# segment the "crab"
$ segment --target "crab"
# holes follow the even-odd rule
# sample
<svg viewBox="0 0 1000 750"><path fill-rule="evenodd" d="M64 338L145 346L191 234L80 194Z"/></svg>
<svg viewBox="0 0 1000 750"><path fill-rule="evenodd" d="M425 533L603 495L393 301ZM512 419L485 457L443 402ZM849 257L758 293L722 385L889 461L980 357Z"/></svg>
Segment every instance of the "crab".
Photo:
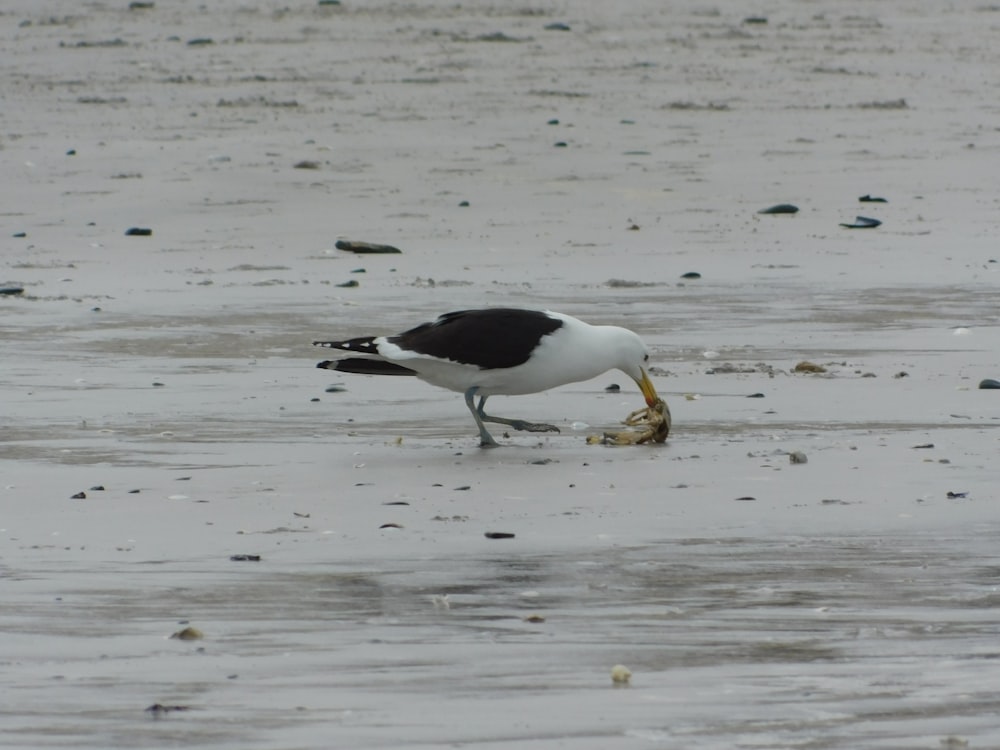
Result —
<svg viewBox="0 0 1000 750"><path fill-rule="evenodd" d="M602 436L593 436L587 442L613 445L636 445L650 442L663 443L668 436L671 424L671 416L669 408L664 400L658 398L652 406L631 412L623 421L626 426L642 428L638 431L605 431Z"/></svg>

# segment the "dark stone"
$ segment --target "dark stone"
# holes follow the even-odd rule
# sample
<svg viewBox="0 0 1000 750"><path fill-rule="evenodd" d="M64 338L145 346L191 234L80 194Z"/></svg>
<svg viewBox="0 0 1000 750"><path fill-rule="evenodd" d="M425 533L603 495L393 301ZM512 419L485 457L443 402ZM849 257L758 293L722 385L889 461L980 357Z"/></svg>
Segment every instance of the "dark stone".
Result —
<svg viewBox="0 0 1000 750"><path fill-rule="evenodd" d="M125 231L125 236L151 236L153 232L151 228L131 227Z"/></svg>
<svg viewBox="0 0 1000 750"><path fill-rule="evenodd" d="M338 240L335 244L336 249L357 253L355 254L400 254L402 251L396 247L388 245L356 241Z"/></svg>
<svg viewBox="0 0 1000 750"><path fill-rule="evenodd" d="M794 214L798 212L799 208L792 204L778 204L758 211L759 214Z"/></svg>
<svg viewBox="0 0 1000 750"><path fill-rule="evenodd" d="M979 389L1000 389L1000 381L993 379L988 378L981 381L978 386Z"/></svg>
<svg viewBox="0 0 1000 750"><path fill-rule="evenodd" d="M881 221L873 218L857 216L854 223L840 223L840 227L855 229L875 228L881 225Z"/></svg>

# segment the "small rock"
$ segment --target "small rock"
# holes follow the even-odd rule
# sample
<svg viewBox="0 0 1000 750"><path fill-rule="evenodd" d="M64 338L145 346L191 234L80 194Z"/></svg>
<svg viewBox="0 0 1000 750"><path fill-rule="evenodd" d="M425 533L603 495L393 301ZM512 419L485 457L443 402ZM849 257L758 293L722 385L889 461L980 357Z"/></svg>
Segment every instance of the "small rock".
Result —
<svg viewBox="0 0 1000 750"><path fill-rule="evenodd" d="M335 243L336 248L342 250L352 252L359 254L398 254L403 251L395 247L388 245L356 241L340 240Z"/></svg>
<svg viewBox="0 0 1000 750"><path fill-rule="evenodd" d="M968 497L969 493L966 491L956 492L952 491L948 491L946 496L950 499L963 499Z"/></svg>
<svg viewBox="0 0 1000 750"><path fill-rule="evenodd" d="M151 236L153 232L151 228L135 227L129 227L125 232L125 236Z"/></svg>
<svg viewBox="0 0 1000 750"><path fill-rule="evenodd" d="M978 386L978 389L1000 389L1000 381L994 379L989 378L981 380Z"/></svg>
<svg viewBox="0 0 1000 750"><path fill-rule="evenodd" d="M79 492L71 496L71 499L86 499L87 497L86 493L82 491Z"/></svg>
<svg viewBox="0 0 1000 750"><path fill-rule="evenodd" d="M560 22L554 22L546 25L543 29L553 31L570 31L571 27L567 24Z"/></svg>
<svg viewBox="0 0 1000 750"><path fill-rule="evenodd" d="M248 561L257 562L261 561L261 556L257 554L235 554L230 556L230 561Z"/></svg>
<svg viewBox="0 0 1000 750"><path fill-rule="evenodd" d="M792 372L811 373L823 373L827 372L826 368L820 365L807 361L802 361L795 365Z"/></svg>
<svg viewBox="0 0 1000 750"><path fill-rule="evenodd" d="M620 393L621 389L620 385L616 383L612 383L605 387L605 392L612 393Z"/></svg>
<svg viewBox="0 0 1000 750"><path fill-rule="evenodd" d="M860 216L856 216L855 223L840 223L841 227L854 229L875 228L881 225L882 221L872 218Z"/></svg>
<svg viewBox="0 0 1000 750"><path fill-rule="evenodd" d="M294 169L301 169L318 170L320 166L319 162L312 160L303 160L294 164Z"/></svg>
<svg viewBox="0 0 1000 750"><path fill-rule="evenodd" d="M617 686L622 686L630 684L632 673L627 667L621 664L617 664L611 668L611 675L612 683Z"/></svg>
<svg viewBox="0 0 1000 750"><path fill-rule="evenodd" d="M758 214L764 214L768 215L779 214L794 214L798 212L799 208L792 204L783 203L785 204L778 204L758 211Z"/></svg>
<svg viewBox="0 0 1000 750"><path fill-rule="evenodd" d="M15 296L23 294L25 288L21 287L11 286L9 287L0 287L0 296Z"/></svg>
<svg viewBox="0 0 1000 750"><path fill-rule="evenodd" d="M196 628L189 626L173 633L169 637L170 639L187 640L199 640L204 638L203 632Z"/></svg>
<svg viewBox="0 0 1000 750"><path fill-rule="evenodd" d="M736 501L743 502L749 502L756 501L756 498L752 496L743 496L735 498Z"/></svg>
<svg viewBox="0 0 1000 750"><path fill-rule="evenodd" d="M483 535L488 539L508 539L515 538L515 534L508 532L487 532Z"/></svg>
<svg viewBox="0 0 1000 750"><path fill-rule="evenodd" d="M859 202L885 203L889 202L885 198L872 196L868 194L859 197Z"/></svg>
<svg viewBox="0 0 1000 750"><path fill-rule="evenodd" d="M702 276L700 272L693 271L689 271L681 275L681 278L688 279L700 279Z"/></svg>
<svg viewBox="0 0 1000 750"><path fill-rule="evenodd" d="M165 714L172 712L190 710L188 706L180 705L165 705L158 703L151 705L144 710L156 715Z"/></svg>

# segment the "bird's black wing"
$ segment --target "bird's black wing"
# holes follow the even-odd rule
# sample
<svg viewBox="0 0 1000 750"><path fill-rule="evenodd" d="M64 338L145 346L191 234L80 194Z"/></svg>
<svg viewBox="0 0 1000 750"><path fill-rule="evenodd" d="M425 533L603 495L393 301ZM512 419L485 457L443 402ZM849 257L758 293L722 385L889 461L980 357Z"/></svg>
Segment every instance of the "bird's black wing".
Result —
<svg viewBox="0 0 1000 750"><path fill-rule="evenodd" d="M446 313L433 322L423 324L398 335L389 337L388 341L404 349L433 357L476 366L482 369L501 369L514 367L527 361L544 336L551 334L563 325L562 321L540 311L506 308L490 308Z"/></svg>

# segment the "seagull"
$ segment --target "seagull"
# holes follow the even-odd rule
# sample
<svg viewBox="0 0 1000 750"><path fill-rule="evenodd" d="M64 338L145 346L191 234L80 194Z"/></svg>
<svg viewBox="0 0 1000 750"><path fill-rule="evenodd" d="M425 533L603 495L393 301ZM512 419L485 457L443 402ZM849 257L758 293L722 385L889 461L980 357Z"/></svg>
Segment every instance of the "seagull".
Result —
<svg viewBox="0 0 1000 750"><path fill-rule="evenodd" d="M624 327L591 325L564 313L507 307L453 311L396 335L359 337L338 341L314 341L313 345L366 355L317 363L318 368L359 374L415 376L427 383L464 394L465 401L478 427L481 447L494 447L498 445L484 423L499 423L523 432L560 432L557 426L495 416L485 413L486 400L493 395L520 395L540 392L569 383L588 380L614 368L622 371L635 381L650 408L660 400L647 372L648 350L638 335Z"/></svg>

